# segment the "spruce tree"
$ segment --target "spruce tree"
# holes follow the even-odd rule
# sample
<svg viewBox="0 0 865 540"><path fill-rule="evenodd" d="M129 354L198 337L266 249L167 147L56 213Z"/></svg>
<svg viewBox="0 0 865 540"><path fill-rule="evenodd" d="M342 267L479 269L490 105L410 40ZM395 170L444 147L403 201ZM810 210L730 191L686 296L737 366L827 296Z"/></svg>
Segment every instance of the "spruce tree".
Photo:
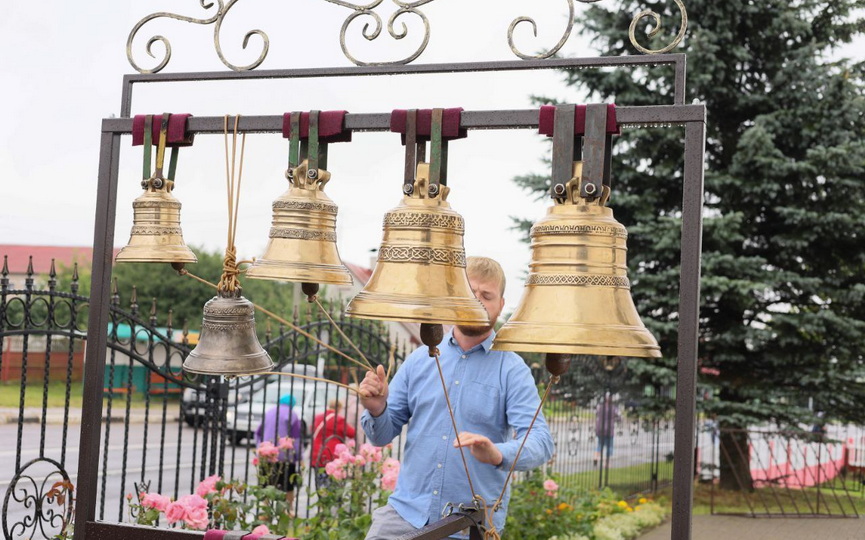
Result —
<svg viewBox="0 0 865 540"><path fill-rule="evenodd" d="M717 415L721 428L747 429L756 427L807 428L821 410L829 421L865 422L865 301L865 64L833 59L835 48L865 30L865 21L855 18L865 1L686 0L690 23L685 41L675 52L688 53L687 102L705 102L708 111L699 362L703 369L699 381L707 397L698 404L705 414ZM683 130L679 129L627 129L615 144L611 208L629 231L629 266L633 296L646 324L659 339L665 359L660 362L631 362L633 373L664 385L674 382L677 328L680 216L682 200ZM672 69L658 67L626 71L575 70L564 73L568 85L590 95L590 101L636 106L672 103ZM646 7L660 12L667 28L678 27L678 11L673 3L623 0L590 7L577 21L602 56L636 54L625 35L632 16ZM732 489L752 487L746 459L721 455L721 486ZM549 185L549 177L528 174L514 181L543 197ZM733 431L722 436L723 445L746 444L743 435ZM670 37L658 35L654 44L662 47Z"/></svg>

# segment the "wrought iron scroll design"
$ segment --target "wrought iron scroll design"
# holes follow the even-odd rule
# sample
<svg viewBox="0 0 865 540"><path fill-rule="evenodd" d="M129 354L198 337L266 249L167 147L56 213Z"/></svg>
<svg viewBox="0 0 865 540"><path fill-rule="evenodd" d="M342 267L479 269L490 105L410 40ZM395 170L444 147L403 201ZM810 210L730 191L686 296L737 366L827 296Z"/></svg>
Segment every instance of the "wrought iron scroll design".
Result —
<svg viewBox="0 0 865 540"><path fill-rule="evenodd" d="M126 47L127 57L131 65L140 73L156 73L162 70L170 61L172 50L170 42L167 38L161 35L154 35L147 42L145 49L149 56L157 58L152 49L154 43L159 42L163 45L165 49L163 58L155 67L148 69L142 67L133 59L132 45L137 33L146 24L155 19L165 18L203 25L215 24L213 37L215 50L220 60L229 68L236 71L246 71L251 70L259 66L268 54L270 43L267 34L256 28L246 33L241 46L246 49L252 36L259 36L263 42L262 50L257 59L246 65L236 65L228 61L223 52L220 41L220 36L223 20L230 10L240 0L230 0L226 3L222 0L216 0L216 3L205 0L199 0L200 6L206 11L218 5L215 15L208 18L196 18L168 12L157 12L144 17L134 25L128 37Z"/></svg>
<svg viewBox="0 0 865 540"><path fill-rule="evenodd" d="M674 0L681 14L681 23L679 31L671 43L661 49L650 49L641 45L636 38L637 25L644 19L651 19L653 24L647 31L648 38L654 38L662 29L661 16L656 12L650 9L644 10L635 15L630 24L629 31L629 38L632 45L639 51L645 54L659 54L666 53L677 47L684 37L688 22L686 9L682 0ZM526 54L518 49L514 41L514 30L522 23L526 22L531 25L534 37L537 37L537 24L534 19L528 16L521 16L513 20L509 26L507 34L508 43L513 53L521 59L546 59L554 55L562 48L569 38L573 29L575 18L575 7L574 0L567 0L569 9L568 24L560 40L552 47L544 52L533 54ZM602 0L576 0L584 4L593 4Z"/></svg>
<svg viewBox="0 0 865 540"><path fill-rule="evenodd" d="M73 499L70 478L62 465L53 459L41 457L26 463L15 476L9 486L3 502L2 525L4 537L8 539L17 538L32 538L36 537L53 538L61 536L72 522ZM19 521L10 524L6 521L11 506L28 511ZM41 465L48 465L50 469L47 473L39 471Z"/></svg>
<svg viewBox="0 0 865 540"><path fill-rule="evenodd" d="M362 17L366 19L360 34L368 41L374 41L381 35L385 26L381 16L374 11L385 0L372 0L367 3L355 3L344 0L323 0L352 10L341 26L339 39L344 56L357 66L400 65L411 63L423 53L429 43L431 32L429 19L419 8L435 0L417 0L413 1L391 0L397 8L387 20L387 33L395 40L401 40L409 36L409 29L404 20L404 16L415 15L423 25L423 37L416 50L404 58L391 61L365 61L358 58L350 51L346 39L351 23ZM242 47L246 49L252 36L259 36L262 41L262 49L258 57L251 63L244 65L233 64L225 57L220 42L220 34L224 18L239 0L199 0L200 5L205 11L216 7L216 12L210 18L198 18L167 12L157 12L144 17L134 25L127 39L127 56L130 63L138 72L147 74L160 72L170 61L172 50L170 41L162 35L154 35L146 43L145 52L154 59L153 45L158 42L162 44L165 50L162 58L154 68L144 68L135 61L132 49L133 41L141 28L154 19L167 18L202 25L214 24L214 46L219 59L229 68L236 71L247 71L255 69L263 62L269 52L270 42L266 33L259 29L250 30L243 38ZM683 0L673 0L681 15L680 28L670 43L658 49L652 49L639 43L637 39L637 27L642 22L650 22L645 36L650 40L662 31L662 15L651 9L645 9L634 16L629 27L629 40L634 48L643 54L662 54L674 50L683 40L688 23L688 16ZM521 59L547 59L557 54L571 36L575 20L575 2L594 4L602 0L567 0L568 10L567 25L559 41L549 49L535 54L524 53L515 43L514 34L516 28L526 22L531 26L534 37L537 37L538 25L532 17L524 15L512 20L507 31L507 40L512 52Z"/></svg>
<svg viewBox="0 0 865 540"><path fill-rule="evenodd" d="M414 52L407 57L400 60L377 62L367 62L359 60L349 52L346 41L346 37L350 24L360 16L371 18L376 27L371 31L369 21L363 25L362 35L366 40L372 41L379 37L383 26L382 19L373 9L380 5L384 0L374 0L368 4L356 4L340 0L325 0L328 2L352 9L355 11L345 19L340 31L340 45L345 56L356 65L364 66L373 65L388 65L407 64L419 57L428 45L431 31L428 18L418 8L434 0L417 0L413 2L406 2L398 0L391 0L399 9L389 17L387 26L388 34L396 40L403 40L409 33L405 22L401 22L401 30L395 31L395 24L400 17L407 14L411 14L419 17L424 26L424 34L422 42Z"/></svg>

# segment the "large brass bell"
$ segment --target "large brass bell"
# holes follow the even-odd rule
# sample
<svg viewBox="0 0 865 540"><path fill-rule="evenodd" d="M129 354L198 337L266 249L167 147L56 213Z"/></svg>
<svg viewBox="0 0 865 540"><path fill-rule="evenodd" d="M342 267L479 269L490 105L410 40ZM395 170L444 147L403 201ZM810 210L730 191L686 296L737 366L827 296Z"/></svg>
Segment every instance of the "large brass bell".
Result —
<svg viewBox="0 0 865 540"><path fill-rule="evenodd" d="M336 225L337 207L323 191L324 186L330 178L330 173L321 169L308 169L308 160L304 160L298 167L289 170L288 178L290 183L289 189L273 202L273 218L269 241L263 257L256 260L246 273L248 278L342 285L351 285L352 279L349 270L341 263L336 244Z"/></svg>
<svg viewBox="0 0 865 540"><path fill-rule="evenodd" d="M605 207L610 189L604 185L602 196L589 200L580 197L581 161L574 165L573 177L566 185L566 192L531 229L532 258L524 292L517 309L495 337L493 348L498 350L635 357L661 357L660 350L656 340L643 324L631 297L626 262L627 229L614 219L612 209Z"/></svg>
<svg viewBox="0 0 865 540"><path fill-rule="evenodd" d="M378 254L378 261L366 286L348 305L346 312L349 316L371 319L394 320L438 324L488 325L489 318L482 304L474 297L465 271L466 261L463 242L464 220L446 201L450 188L434 183L434 193L430 193L430 164L418 163L416 171L416 178L413 185L400 204L385 215L383 223L383 239Z"/></svg>
<svg viewBox="0 0 865 540"><path fill-rule="evenodd" d="M262 347L255 332L254 305L240 294L240 288L232 292L221 291L205 304L200 337L197 345L183 363L183 369L191 373L230 376L245 375L273 369L274 363Z"/></svg>

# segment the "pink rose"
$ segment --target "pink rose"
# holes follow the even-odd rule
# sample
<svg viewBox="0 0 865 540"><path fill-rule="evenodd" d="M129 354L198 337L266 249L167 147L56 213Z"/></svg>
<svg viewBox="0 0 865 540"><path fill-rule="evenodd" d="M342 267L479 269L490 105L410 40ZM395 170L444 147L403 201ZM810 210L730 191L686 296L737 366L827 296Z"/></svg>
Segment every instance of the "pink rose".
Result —
<svg viewBox="0 0 865 540"><path fill-rule="evenodd" d="M191 529L204 530L207 528L209 521L208 512L206 508L191 508L187 507L184 519L185 524Z"/></svg>
<svg viewBox="0 0 865 540"><path fill-rule="evenodd" d="M396 485L398 477L398 471L391 470L385 473L384 473L381 479L381 489L388 491L393 491Z"/></svg>
<svg viewBox="0 0 865 540"><path fill-rule="evenodd" d="M359 455L354 457L354 465L358 466L359 467L363 467L366 463L366 459L361 455Z"/></svg>
<svg viewBox="0 0 865 540"><path fill-rule="evenodd" d="M213 475L203 480L197 487L195 491L196 494L202 497L204 497L209 494L216 492L216 483L221 480L221 477L217 475Z"/></svg>
<svg viewBox="0 0 865 540"><path fill-rule="evenodd" d="M269 529L266 525L263 524L256 527L252 530L250 534L255 535L265 535L270 534L270 530Z"/></svg>
<svg viewBox="0 0 865 540"><path fill-rule="evenodd" d="M145 508L150 508L158 510L160 512L165 512L171 502L169 497L161 495L157 493L145 493L141 500L141 506Z"/></svg>
<svg viewBox="0 0 865 540"><path fill-rule="evenodd" d="M559 488L558 484L552 479L548 479L543 482L543 487L546 491L546 495L551 497L555 496Z"/></svg>
<svg viewBox="0 0 865 540"><path fill-rule="evenodd" d="M186 515L186 506L179 501L175 501L170 503L166 509L165 514L168 524L173 524L179 521L182 521Z"/></svg>
<svg viewBox="0 0 865 540"><path fill-rule="evenodd" d="M381 469L383 474L393 471L398 474L400 467L400 462L393 458L387 457L382 463Z"/></svg>
<svg viewBox="0 0 865 540"><path fill-rule="evenodd" d="M278 461L279 450L272 442L268 441L263 441L258 447L256 452L261 459L268 462L274 463Z"/></svg>
<svg viewBox="0 0 865 540"><path fill-rule="evenodd" d="M251 461L251 464L255 466L257 466L259 465L259 461L258 457L253 457Z"/></svg>
<svg viewBox="0 0 865 540"><path fill-rule="evenodd" d="M382 457L382 453L381 448L372 445L368 443L363 443L360 448L360 454L365 460L367 462L377 463L381 461Z"/></svg>
<svg viewBox="0 0 865 540"><path fill-rule="evenodd" d="M194 509L202 509L207 510L208 506L208 502L200 496L196 494L189 494L191 495L186 495L180 498L178 501L184 504L187 508Z"/></svg>
<svg viewBox="0 0 865 540"><path fill-rule="evenodd" d="M278 442L278 446L279 450L290 450L294 448L294 440L290 437L281 437Z"/></svg>

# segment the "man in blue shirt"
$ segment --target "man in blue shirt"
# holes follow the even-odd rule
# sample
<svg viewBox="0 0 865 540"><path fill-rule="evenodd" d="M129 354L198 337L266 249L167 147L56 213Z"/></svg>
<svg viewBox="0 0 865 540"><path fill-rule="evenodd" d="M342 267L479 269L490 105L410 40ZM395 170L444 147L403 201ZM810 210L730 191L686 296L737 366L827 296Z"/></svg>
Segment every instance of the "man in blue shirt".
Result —
<svg viewBox="0 0 865 540"><path fill-rule="evenodd" d="M484 499L490 510L498 498L522 440L540 403L539 396L529 369L521 357L512 352L492 351L493 327L504 305L505 277L500 265L491 258L468 257L467 274L473 291L490 315L490 325L481 327L456 326L439 345L441 367L450 398L471 477L471 488L467 478L434 359L430 357L426 346L422 346L409 356L388 385L383 366L368 373L360 385L361 403L365 409L360 422L369 440L377 446L387 445L408 425L404 456L396 488L387 505L376 510L367 540L391 539L441 519L442 511L447 504L472 504L472 490ZM553 440L541 413L534 424L516 465L517 471L539 467L553 456ZM504 526L510 492L508 488L500 509L492 515L496 529L501 532Z"/></svg>

